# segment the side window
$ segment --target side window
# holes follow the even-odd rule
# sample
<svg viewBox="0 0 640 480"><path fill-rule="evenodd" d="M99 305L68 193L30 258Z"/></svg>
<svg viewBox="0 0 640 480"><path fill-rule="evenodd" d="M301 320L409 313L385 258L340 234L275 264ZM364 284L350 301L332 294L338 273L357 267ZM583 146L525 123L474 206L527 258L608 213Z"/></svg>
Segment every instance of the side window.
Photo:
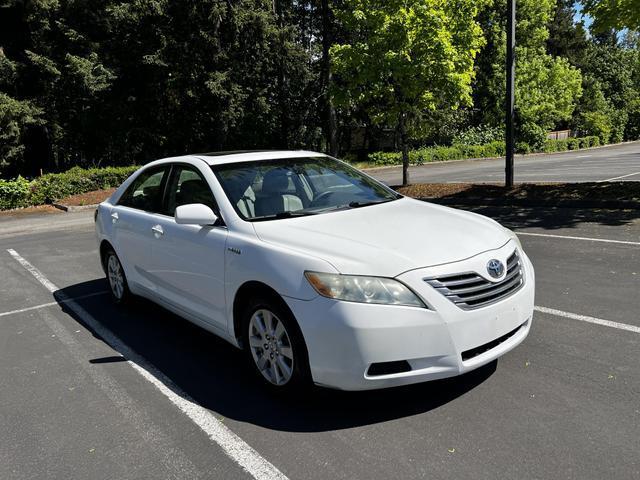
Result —
<svg viewBox="0 0 640 480"><path fill-rule="evenodd" d="M160 167L147 170L139 175L129 187L120 199L118 203L120 205L155 213L159 213L161 209L163 180L167 171L167 167Z"/></svg>
<svg viewBox="0 0 640 480"><path fill-rule="evenodd" d="M202 176L192 167L177 165L174 170L169 188L166 214L172 216L175 214L175 209L179 206L188 204L199 203L209 206L214 212L218 212L217 206L209 186Z"/></svg>

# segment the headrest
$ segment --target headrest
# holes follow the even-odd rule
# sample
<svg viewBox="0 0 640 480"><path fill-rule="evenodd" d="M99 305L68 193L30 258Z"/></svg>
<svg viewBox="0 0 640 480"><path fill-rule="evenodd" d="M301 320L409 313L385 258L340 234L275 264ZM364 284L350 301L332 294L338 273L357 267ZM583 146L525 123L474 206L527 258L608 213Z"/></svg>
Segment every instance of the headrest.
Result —
<svg viewBox="0 0 640 480"><path fill-rule="evenodd" d="M202 180L198 179L194 179L190 180L187 180L182 183L180 187L180 193L183 195L189 195L193 196L202 195L203 193L207 193L207 187Z"/></svg>
<svg viewBox="0 0 640 480"><path fill-rule="evenodd" d="M268 171L264 176L262 184L262 193L286 193L289 189L289 181L288 170L283 168L275 168Z"/></svg>

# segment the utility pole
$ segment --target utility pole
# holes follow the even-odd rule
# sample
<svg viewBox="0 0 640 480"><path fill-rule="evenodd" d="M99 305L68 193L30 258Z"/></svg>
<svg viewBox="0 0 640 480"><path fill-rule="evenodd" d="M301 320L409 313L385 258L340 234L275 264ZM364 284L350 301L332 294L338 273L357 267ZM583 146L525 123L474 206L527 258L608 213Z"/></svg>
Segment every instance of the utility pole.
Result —
<svg viewBox="0 0 640 480"><path fill-rule="evenodd" d="M506 154L505 177L505 187L513 187L514 183L514 151L515 147L514 136L514 103L515 97L514 93L515 87L515 50L516 0L507 0L508 5L507 20L507 41L506 64L506 116L505 120L506 126Z"/></svg>

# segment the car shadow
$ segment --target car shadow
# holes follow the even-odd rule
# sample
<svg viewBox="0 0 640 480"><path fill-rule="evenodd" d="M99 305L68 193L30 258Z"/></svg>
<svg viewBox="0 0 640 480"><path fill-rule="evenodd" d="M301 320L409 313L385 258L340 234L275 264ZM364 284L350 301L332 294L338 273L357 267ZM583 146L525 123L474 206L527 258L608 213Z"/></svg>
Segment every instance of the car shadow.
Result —
<svg viewBox="0 0 640 480"><path fill-rule="evenodd" d="M475 212L493 218L505 226L512 229L537 227L549 230L568 228L575 228L585 223L590 223L609 226L624 226L640 218L640 209L609 209L587 208L547 207L501 206L461 206L449 205L454 207Z"/></svg>
<svg viewBox="0 0 640 480"><path fill-rule="evenodd" d="M497 361L462 376L414 385L383 390L360 392L347 392L315 387L304 393L289 397L271 393L253 376L242 352L225 341L147 300L138 299L126 306L116 306L107 295L84 296L89 293L107 290L106 280L97 279L67 287L54 294L63 310L88 329L66 298L86 297L75 300L87 312L135 352L163 373L181 390L204 407L223 417L275 430L298 432L314 432L336 430L377 423L427 412L455 400L484 382L496 371ZM86 359L97 368L102 364L120 361L118 355L100 359Z"/></svg>

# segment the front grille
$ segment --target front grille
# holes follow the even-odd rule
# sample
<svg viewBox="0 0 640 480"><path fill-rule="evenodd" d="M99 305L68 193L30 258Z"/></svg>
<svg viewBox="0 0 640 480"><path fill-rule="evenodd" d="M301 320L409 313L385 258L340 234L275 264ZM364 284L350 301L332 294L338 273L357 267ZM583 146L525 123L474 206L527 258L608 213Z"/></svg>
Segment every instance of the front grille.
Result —
<svg viewBox="0 0 640 480"><path fill-rule="evenodd" d="M507 261L507 271L505 277L497 282L492 282L473 272L462 273L431 278L426 278L423 280L429 284L459 307L466 310L478 308L497 302L516 292L524 283L521 261L516 249Z"/></svg>

